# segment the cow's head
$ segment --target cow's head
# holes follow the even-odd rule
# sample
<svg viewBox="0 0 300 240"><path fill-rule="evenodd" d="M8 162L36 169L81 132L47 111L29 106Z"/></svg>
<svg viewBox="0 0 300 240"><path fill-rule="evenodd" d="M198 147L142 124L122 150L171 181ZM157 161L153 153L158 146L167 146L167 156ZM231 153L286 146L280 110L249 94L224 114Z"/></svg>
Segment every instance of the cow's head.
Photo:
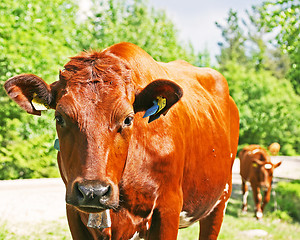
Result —
<svg viewBox="0 0 300 240"><path fill-rule="evenodd" d="M281 162L275 163L275 164L270 161L265 161L255 158L253 159L252 160L252 166L254 171L253 171L258 182L260 187L264 188L262 189L267 189L270 187L271 187L274 169L280 166L281 164Z"/></svg>
<svg viewBox="0 0 300 240"><path fill-rule="evenodd" d="M108 51L83 53L73 58L65 65L65 69L60 72L59 80L49 85L40 78L31 74L24 74L9 79L5 84L5 88L9 96L30 114L40 115L41 111L32 102L37 101L55 110L56 127L59 139L60 149L58 160L61 174L66 186L66 199L67 203L75 206L79 209L86 212L99 212L105 209L118 207L119 201L119 190L118 186L127 160L128 150L133 130L139 123L135 119L135 114L150 108L158 97L166 98L166 105L160 112L153 115L152 120L156 119L160 114L164 114L182 97L182 89L172 81L164 80L144 81L144 86L140 86L132 80L133 75L132 71L123 60ZM148 121L140 119L139 121Z"/></svg>

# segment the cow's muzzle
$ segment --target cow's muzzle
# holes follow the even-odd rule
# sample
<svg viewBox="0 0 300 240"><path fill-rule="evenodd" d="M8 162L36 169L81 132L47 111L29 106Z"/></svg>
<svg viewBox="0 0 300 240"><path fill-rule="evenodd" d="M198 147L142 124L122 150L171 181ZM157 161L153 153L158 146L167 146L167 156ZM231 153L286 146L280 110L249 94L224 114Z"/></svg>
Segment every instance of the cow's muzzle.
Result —
<svg viewBox="0 0 300 240"><path fill-rule="evenodd" d="M100 212L106 209L116 208L118 205L118 197L115 193L114 185L110 183L95 181L87 180L89 181L83 181L74 183L72 191L71 196L66 198L67 203L73 205L78 208L82 211L91 213L92 212Z"/></svg>

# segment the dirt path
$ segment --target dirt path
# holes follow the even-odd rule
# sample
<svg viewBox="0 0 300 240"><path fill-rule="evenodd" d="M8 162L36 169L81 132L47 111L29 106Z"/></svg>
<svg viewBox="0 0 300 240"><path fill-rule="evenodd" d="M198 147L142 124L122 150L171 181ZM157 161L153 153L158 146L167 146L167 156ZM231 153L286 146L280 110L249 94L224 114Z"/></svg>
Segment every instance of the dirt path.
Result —
<svg viewBox="0 0 300 240"><path fill-rule="evenodd" d="M9 229L17 234L21 234L27 231L38 223L41 222L59 220L63 221L67 224L65 205L65 188L62 181L59 177L58 179L41 179L19 180L14 180L0 181L0 224L6 224Z"/></svg>
<svg viewBox="0 0 300 240"><path fill-rule="evenodd" d="M33 180L22 180L0 181L0 224L5 222L7 226L18 231L22 231L22 225L26 232L26 226L41 222L62 219L66 224L65 201L65 188L61 179L35 179ZM283 161L282 165L275 171L274 176L277 180L300 179L300 157L274 157L273 161ZM233 184L240 184L241 182L239 174L239 160L236 160L233 167Z"/></svg>

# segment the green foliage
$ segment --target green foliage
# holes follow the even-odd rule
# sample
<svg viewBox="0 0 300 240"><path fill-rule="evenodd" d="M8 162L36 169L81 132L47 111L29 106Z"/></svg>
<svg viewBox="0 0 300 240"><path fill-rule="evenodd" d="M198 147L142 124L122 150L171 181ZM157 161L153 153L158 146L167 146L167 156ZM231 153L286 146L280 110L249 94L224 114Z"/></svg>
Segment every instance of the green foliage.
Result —
<svg viewBox="0 0 300 240"><path fill-rule="evenodd" d="M240 111L240 145L252 143L260 144L266 146L275 141L282 145L281 154L291 155L299 151L300 142L299 141L300 128L298 120L300 117L299 104L300 106L300 100L299 96L295 94L289 81L285 80L279 80L271 75L269 71L260 71L258 72L253 69L248 69L235 63L231 63L227 65L227 70L223 72L228 81L231 93Z"/></svg>
<svg viewBox="0 0 300 240"><path fill-rule="evenodd" d="M288 77L291 81L295 89L298 94L300 93L300 28L299 24L300 14L300 5L299 0L266 0L262 5L256 6L260 14L260 28L266 28L270 32L276 33L275 40L273 36L273 44L278 44L284 52L288 54L290 58L290 68Z"/></svg>
<svg viewBox="0 0 300 240"><path fill-rule="evenodd" d="M248 51L249 58L248 59L248 66L250 62L256 70L261 70L263 69L271 71L274 76L280 79L284 78L289 70L290 66L290 60L287 54L282 52L282 50L279 46L275 45L275 46L266 41L270 37L268 33L268 28L261 26L261 13L257 7L253 6L251 11L246 10L247 15L247 19L242 19L243 24L246 28L247 31L246 40Z"/></svg>
<svg viewBox="0 0 300 240"><path fill-rule="evenodd" d="M238 13L230 9L226 23L222 25L218 23L215 24L222 32L223 41L219 43L221 50L221 54L217 58L220 65L220 70L226 69L227 62L237 62L244 67L253 68L258 71L261 70L268 70L272 72L272 74L278 78L284 78L289 70L291 61L286 53L283 53L279 45L270 45L266 40L269 36L267 27L261 26L261 13L258 7L253 6L251 11L246 10L246 19L242 19L238 17Z"/></svg>
<svg viewBox="0 0 300 240"><path fill-rule="evenodd" d="M246 39L244 36L244 32L240 26L239 23L238 13L230 9L228 14L228 18L226 19L227 25L223 26L216 22L216 26L222 31L222 36L224 39L224 41L218 43L221 49L221 54L216 58L220 64L220 68L221 72L224 70L223 66L226 66L230 61L238 62L243 65L248 64L248 60L246 54L245 43Z"/></svg>
<svg viewBox="0 0 300 240"><path fill-rule="evenodd" d="M298 122L300 115L300 111L299 107L300 101L299 95L295 94L294 81L289 81L284 78L287 72L291 71L289 66L298 65L291 56L282 52L283 45L279 48L279 44L285 44L290 47L291 43L281 41L277 40L277 46L270 48L270 44L264 40L270 28L261 24L261 19L262 13L259 9L267 3L253 7L251 12L247 11L247 19L239 20L237 12L230 10L225 24L221 25L217 23L217 27L222 31L223 40L220 44L221 50L221 54L217 57L220 72L225 75L229 83L230 92L237 104L240 112L240 145L249 144L260 144L266 147L271 143L276 141L282 145L281 154L294 155L300 152L300 141L299 137L300 129ZM299 48L299 42L296 41L293 45L293 49ZM274 4L278 9L281 5ZM270 24L273 21L270 16ZM287 0L282 2L292 2Z"/></svg>
<svg viewBox="0 0 300 240"><path fill-rule="evenodd" d="M8 0L3 0L0 4L0 41L1 45L0 58L0 75L1 83L13 75L28 72L38 74L42 72L44 77L52 81L56 79L57 69L66 61L68 56L74 51L70 50L76 46L72 38L76 33L73 28L76 24L75 22L76 8L72 1L56 0L50 2L45 0L24 0L20 1Z"/></svg>
<svg viewBox="0 0 300 240"><path fill-rule="evenodd" d="M56 157L56 151L53 147L53 139L55 139L55 134L42 134L42 135L31 138L27 140L23 140L17 141L10 145L4 148L0 148L0 179L15 179L36 178L55 177L59 177L59 173L57 168Z"/></svg>
<svg viewBox="0 0 300 240"><path fill-rule="evenodd" d="M273 220L279 219L289 223L291 223L293 219L292 218L286 211L276 210L272 212L269 212L265 215L267 216ZM269 207L268 204L267 206Z"/></svg>
<svg viewBox="0 0 300 240"><path fill-rule="evenodd" d="M40 76L47 81L50 82L57 80L58 69L61 68L63 63L67 61L67 57L74 53L74 48L79 48L78 43L75 41L79 31L75 30L77 26L76 19L77 6L70 0L56 0L52 1L42 0L23 0L19 1L9 0L4 0L0 2L0 85L3 85L6 80L15 75L23 73L32 73ZM53 169L55 159L54 151L46 150L44 154L40 153L40 149L45 150L46 143L43 141L53 142L55 134L52 114L47 114L40 118L29 115L22 110L12 101L7 97L3 87L0 87L0 160L1 164L0 169L0 179L17 178L26 178L48 176L57 176ZM41 148L37 145L40 140ZM49 165L49 170L44 168ZM40 163L40 168L36 165ZM37 173L33 172L37 169Z"/></svg>
<svg viewBox="0 0 300 240"><path fill-rule="evenodd" d="M277 186L276 185L277 200L279 209L288 213L288 215L292 217L296 221L300 222L300 210L299 212L300 206L300 180L294 180L296 181L288 182L279 182Z"/></svg>
<svg viewBox="0 0 300 240"><path fill-rule="evenodd" d="M10 236L9 238L7 237L8 235L13 235L13 233L9 232L9 231L5 225L1 225L0 228L0 240L12 239L12 237Z"/></svg>

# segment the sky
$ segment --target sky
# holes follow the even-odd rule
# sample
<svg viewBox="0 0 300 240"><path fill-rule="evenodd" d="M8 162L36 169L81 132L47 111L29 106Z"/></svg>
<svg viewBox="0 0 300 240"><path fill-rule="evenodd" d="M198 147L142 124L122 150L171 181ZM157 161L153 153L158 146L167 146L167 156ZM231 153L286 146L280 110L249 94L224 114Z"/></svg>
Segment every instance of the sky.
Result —
<svg viewBox="0 0 300 240"><path fill-rule="evenodd" d="M147 0L149 5L150 6L155 8L164 10L175 25L179 32L180 40L187 43L190 41L196 50L202 52L207 49L211 56L213 62L215 61L214 56L220 53L220 48L217 43L222 40L221 31L216 27L215 22L221 23L225 24L225 20L228 16L230 8L237 11L240 18L246 16L245 11L246 9L250 10L252 5L257 5L263 2L263 0ZM80 5L80 9L82 13L88 14L91 4L91 0L79 0Z"/></svg>
<svg viewBox="0 0 300 240"><path fill-rule="evenodd" d="M191 41L196 51L202 51L207 48L212 57L219 53L219 47L217 43L222 40L221 31L216 27L215 22L221 23L225 23L230 8L237 11L239 17L245 16L245 11L246 9L250 10L252 5L257 5L263 2L263 0L148 0L149 4L156 9L162 9L166 11L168 17L172 20L179 32L179 38L185 42Z"/></svg>

